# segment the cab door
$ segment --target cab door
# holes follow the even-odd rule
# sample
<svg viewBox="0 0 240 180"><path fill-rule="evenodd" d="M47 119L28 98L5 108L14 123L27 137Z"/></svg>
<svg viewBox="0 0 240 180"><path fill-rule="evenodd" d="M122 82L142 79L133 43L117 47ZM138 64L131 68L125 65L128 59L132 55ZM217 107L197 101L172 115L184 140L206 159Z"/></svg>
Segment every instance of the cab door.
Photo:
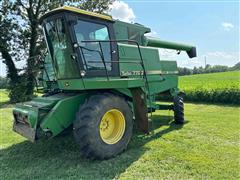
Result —
<svg viewBox="0 0 240 180"><path fill-rule="evenodd" d="M92 77L119 76L118 52L117 47L117 42L110 42L109 40L115 39L114 35L113 30L112 22L104 20L99 19L95 19L85 16L70 15L69 18L72 23L71 24L72 37L74 44L78 45L74 47L77 54L80 65L81 71L84 71L84 77Z"/></svg>

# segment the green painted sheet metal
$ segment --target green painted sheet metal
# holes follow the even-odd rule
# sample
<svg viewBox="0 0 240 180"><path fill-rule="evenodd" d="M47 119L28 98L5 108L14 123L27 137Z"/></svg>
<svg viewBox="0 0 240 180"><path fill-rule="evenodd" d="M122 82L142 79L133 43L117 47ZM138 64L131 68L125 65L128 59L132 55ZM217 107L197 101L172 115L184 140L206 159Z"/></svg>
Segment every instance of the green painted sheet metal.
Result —
<svg viewBox="0 0 240 180"><path fill-rule="evenodd" d="M26 120L29 123L32 128L36 129L37 124L41 117L55 105L60 98L54 97L38 97L33 99L32 101L21 103L16 104L16 105L13 110L13 113L18 115L27 117Z"/></svg>
<svg viewBox="0 0 240 180"><path fill-rule="evenodd" d="M47 114L51 109L62 97L63 96L56 95L52 95L54 96L44 97L39 97L35 98L31 101L22 103L19 103L14 107L13 112L14 117L13 130L18 133L25 137L31 141L33 142L35 141L37 137L39 124L41 121Z"/></svg>
<svg viewBox="0 0 240 180"><path fill-rule="evenodd" d="M131 93L130 89L124 88L118 88L114 90L120 93L120 94L124 94L125 96L132 97L132 93Z"/></svg>
<svg viewBox="0 0 240 180"><path fill-rule="evenodd" d="M143 38L145 33L147 33L151 31L150 28L144 26L140 24L135 23L135 24L124 22L116 20L113 25L116 38L117 39L125 39L137 41L139 44L140 45L144 45L144 38Z"/></svg>
<svg viewBox="0 0 240 180"><path fill-rule="evenodd" d="M106 77L101 77L103 78L90 78L78 79L58 80L58 84L61 89L70 90L82 90L101 89L107 89L124 88L128 88L139 87L144 86L144 82L143 79L139 78L131 78L127 79L115 78L110 78L108 81Z"/></svg>
<svg viewBox="0 0 240 180"><path fill-rule="evenodd" d="M161 73L162 74L174 74L178 73L177 70L176 61L165 61L160 59L160 56L159 49L150 47L142 47L141 45L141 51L145 68L147 72L147 74ZM121 43L118 44L119 50L119 56L120 72L125 71L138 71L143 70L140 63L140 58L138 50L136 46L132 45L124 44L119 44ZM125 63L127 62L133 62L131 63Z"/></svg>
<svg viewBox="0 0 240 180"><path fill-rule="evenodd" d="M15 117L14 130L27 138L29 138L28 134L24 134L24 132L28 132L30 130L35 133L39 131L40 135L42 131L46 132L50 130L54 136L58 134L72 123L75 118L75 114L80 104L84 102L86 94L82 93L80 94L66 93L60 93L51 96L45 97L38 97L29 102L21 103L17 104L15 108L13 109L13 113ZM26 126L24 122L20 121L23 123L18 122L19 118L22 119L22 117L27 117L25 120L29 126ZM24 129L20 131L18 129L24 125ZM30 141L35 141L36 138L31 138ZM37 135L33 134L34 137Z"/></svg>
<svg viewBox="0 0 240 180"><path fill-rule="evenodd" d="M178 80L177 75L164 75L164 80L160 81L162 82L157 81L153 81L151 78L149 83L150 89L150 94L152 95L166 91L177 87L177 82Z"/></svg>
<svg viewBox="0 0 240 180"><path fill-rule="evenodd" d="M30 126L30 128L36 129L37 122L38 118L38 108L34 108L31 106L29 106L25 104L18 104L14 107L13 112L13 113L16 119L18 120L20 118L22 119L24 116L27 122Z"/></svg>
<svg viewBox="0 0 240 180"><path fill-rule="evenodd" d="M93 78L71 79L62 80L58 80L58 85L60 89L69 90L82 90L105 89L126 89L138 87L144 87L146 86L145 82L143 78L143 70L141 64L139 53L137 47L133 45L119 43L119 53L120 77L110 77L109 80L105 77ZM158 93L177 87L178 80L177 79L177 65L175 61L166 61L160 60L160 56L158 48L146 47L141 47L141 51L144 65L146 70L147 78L149 86L150 94ZM132 62L130 63L124 63L126 62Z"/></svg>
<svg viewBox="0 0 240 180"><path fill-rule="evenodd" d="M78 109L81 103L82 104L84 102L87 95L88 94L82 93L80 94L72 95L66 96L66 93L65 95L51 110L43 120L40 125L41 129L46 132L50 131L52 134L52 136L55 136L61 132L66 128L70 126L75 119L75 116Z"/></svg>
<svg viewBox="0 0 240 180"><path fill-rule="evenodd" d="M145 36L144 39L145 43L144 41L145 46L148 46L161 48L172 49L182 51L186 51L186 52L190 58L196 57L197 56L196 47L189 45L178 43L167 41L166 41L156 38Z"/></svg>
<svg viewBox="0 0 240 180"><path fill-rule="evenodd" d="M193 46L184 44L178 43L167 41L166 41L156 38L145 36L146 44L146 46L156 47L163 48L171 49L180 50L189 51L191 50Z"/></svg>
<svg viewBox="0 0 240 180"><path fill-rule="evenodd" d="M177 73L178 75L177 65L176 61L170 61L160 60L160 56L159 52L157 48L147 47L141 47L141 52L143 57L143 61L146 71L147 78L149 86L150 93L151 95L169 90L173 88L177 87L178 81ZM137 49L136 46L132 45L123 44L119 44L119 51L120 71L122 76L135 77L142 77L143 71L143 70L140 64L138 63L133 64L129 65L128 63L120 63L125 61L140 62L139 58L139 54Z"/></svg>

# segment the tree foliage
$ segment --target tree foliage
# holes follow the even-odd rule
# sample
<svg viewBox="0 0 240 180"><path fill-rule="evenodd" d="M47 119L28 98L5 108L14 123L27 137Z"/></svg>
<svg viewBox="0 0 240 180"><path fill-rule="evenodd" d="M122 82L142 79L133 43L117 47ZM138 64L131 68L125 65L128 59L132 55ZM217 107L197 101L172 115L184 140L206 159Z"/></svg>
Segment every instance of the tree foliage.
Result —
<svg viewBox="0 0 240 180"><path fill-rule="evenodd" d="M6 89L10 87L8 87L9 85L9 80L5 77L1 77L0 75L0 89Z"/></svg>
<svg viewBox="0 0 240 180"><path fill-rule="evenodd" d="M17 102L30 99L33 97L33 93L35 84L35 78L38 71L38 65L39 61L35 57L42 54L45 49L44 44L41 40L42 38L41 28L39 22L40 17L45 13L50 10L54 8L59 7L63 2L67 5L71 5L77 7L87 10L96 12L101 13L108 9L109 5L114 1L112 0L99 0L93 1L91 0L69 1L51 0L53 1L45 0L15 0L11 1L7 0L0 1L0 53L3 60L7 67L7 76L10 81L10 91L9 95L12 102ZM26 65L23 70L16 67L16 61L26 61Z"/></svg>
<svg viewBox="0 0 240 180"><path fill-rule="evenodd" d="M209 73L224 72L229 71L240 70L240 63L235 64L233 67L231 67L220 65L215 65L213 66L209 65L208 63L204 69L202 66L198 67L195 67L192 69L184 67L183 68L181 67L178 68L179 74L179 75L183 76L184 75L201 74L205 73Z"/></svg>

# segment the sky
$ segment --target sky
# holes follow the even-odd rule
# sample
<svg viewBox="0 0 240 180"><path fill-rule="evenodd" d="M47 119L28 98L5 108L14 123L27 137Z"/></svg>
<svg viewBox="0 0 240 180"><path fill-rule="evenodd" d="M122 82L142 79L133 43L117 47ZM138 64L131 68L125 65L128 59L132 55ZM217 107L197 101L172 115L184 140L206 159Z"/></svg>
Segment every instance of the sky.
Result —
<svg viewBox="0 0 240 180"><path fill-rule="evenodd" d="M207 1L201 0L192 1L188 0L181 1L177 0L162 1L158 0L127 0L123 1L117 1L113 4L112 13L113 17L122 20L130 22L137 22L151 28L152 32L150 35L160 38L164 40L179 42L194 45L197 47L198 58L189 59L187 55L183 52L178 56L175 51L161 51L160 55L162 59L166 58L167 59L176 60L179 66L192 68L195 66L205 66L205 58L208 65L223 65L232 66L238 62L239 62L239 32L240 28L239 23L239 15L240 1L230 1L211 0Z"/></svg>
<svg viewBox="0 0 240 180"><path fill-rule="evenodd" d="M183 52L178 56L175 51L164 50L160 50L160 59L177 60L178 66L192 68L195 66L205 66L205 58L208 65L223 65L232 66L240 61L239 54L240 51L239 46L239 37L240 25L239 18L240 0L195 0L197 1L189 0L161 0L126 0L122 1L115 1L110 7L110 13L113 17L113 18L133 23L139 23L151 28L151 32L149 35L165 40L195 45L197 48L198 57L189 59L187 55ZM6 66L0 61L0 76L6 76ZM24 64L24 61L17 64L19 65Z"/></svg>

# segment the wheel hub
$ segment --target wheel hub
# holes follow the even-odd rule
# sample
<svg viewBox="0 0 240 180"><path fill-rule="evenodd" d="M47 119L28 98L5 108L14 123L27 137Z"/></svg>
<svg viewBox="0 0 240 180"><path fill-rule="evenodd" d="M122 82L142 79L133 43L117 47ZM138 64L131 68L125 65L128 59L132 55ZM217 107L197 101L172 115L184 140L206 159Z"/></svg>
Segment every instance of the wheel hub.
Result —
<svg viewBox="0 0 240 180"><path fill-rule="evenodd" d="M100 135L103 141L108 144L114 144L118 142L122 137L125 131L125 118L123 114L119 110L115 109L110 109L112 110L107 111L103 116L100 123Z"/></svg>

